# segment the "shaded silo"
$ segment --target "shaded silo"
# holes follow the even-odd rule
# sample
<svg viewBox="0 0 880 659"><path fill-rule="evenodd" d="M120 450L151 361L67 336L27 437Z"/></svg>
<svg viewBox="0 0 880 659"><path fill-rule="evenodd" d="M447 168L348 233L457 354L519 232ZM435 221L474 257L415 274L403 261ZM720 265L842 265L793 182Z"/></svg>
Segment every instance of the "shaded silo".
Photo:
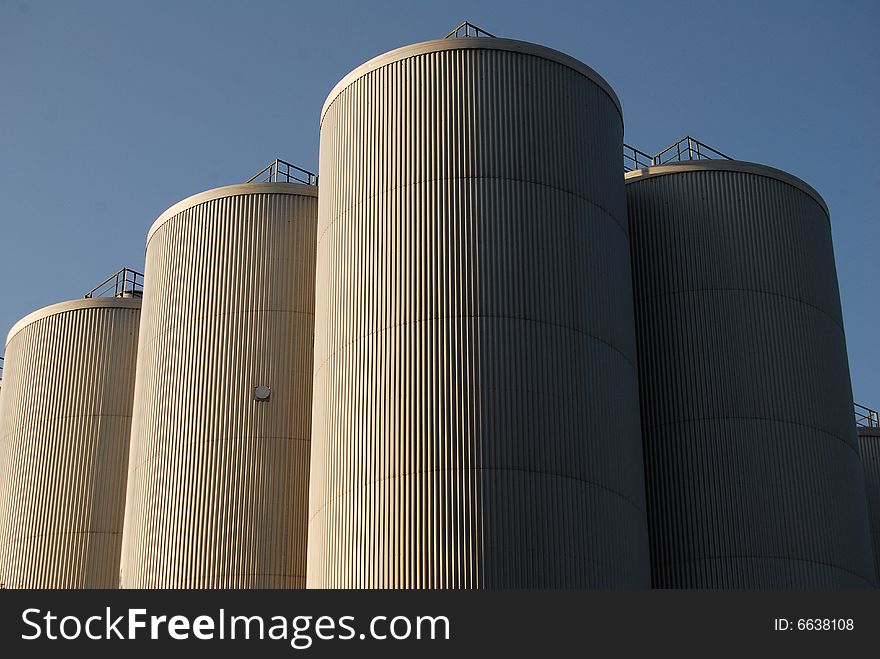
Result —
<svg viewBox="0 0 880 659"><path fill-rule="evenodd" d="M139 348L121 578L125 588L296 588L304 586L313 353L314 267L317 186L274 181L220 187L186 198L163 213L149 230L146 254L146 290Z"/></svg>
<svg viewBox="0 0 880 659"><path fill-rule="evenodd" d="M867 427L858 427L857 431L861 456L865 473L865 481L869 515L870 519L875 572L880 576L880 427L874 425Z"/></svg>
<svg viewBox="0 0 880 659"><path fill-rule="evenodd" d="M118 581L140 305L140 298L97 297L53 304L28 315L13 326L7 338L2 396L0 400L0 529L0 575L6 588L116 588Z"/></svg>
<svg viewBox="0 0 880 659"><path fill-rule="evenodd" d="M875 579L870 555L864 481L852 419L852 396L828 210L817 191L796 177L769 167L738 161L705 160L648 167L625 175L630 228L653 585L660 588L833 588L871 586Z"/></svg>
<svg viewBox="0 0 880 659"><path fill-rule="evenodd" d="M386 53L353 70L330 92L321 117L315 364L309 527L309 587L467 588L472 587L648 587L649 578L625 198L619 171L623 125L618 99L607 83L582 62L540 45L503 39L457 38L420 43Z"/></svg>

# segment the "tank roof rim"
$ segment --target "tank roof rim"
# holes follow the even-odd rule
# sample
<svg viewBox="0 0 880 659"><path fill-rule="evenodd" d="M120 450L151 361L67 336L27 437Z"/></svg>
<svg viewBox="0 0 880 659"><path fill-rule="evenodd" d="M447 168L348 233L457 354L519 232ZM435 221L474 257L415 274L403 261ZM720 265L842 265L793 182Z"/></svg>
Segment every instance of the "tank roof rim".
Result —
<svg viewBox="0 0 880 659"><path fill-rule="evenodd" d="M17 333L29 325L53 315L82 309L97 308L140 309L143 301L139 298L96 297L94 298L83 298L64 301L48 305L29 313L16 322L8 332L5 345L7 346Z"/></svg>
<svg viewBox="0 0 880 659"><path fill-rule="evenodd" d="M759 163L737 160L706 159L668 163L626 172L624 176L625 184L658 176L694 171L728 171L745 173L768 177L795 187L813 198L819 205L830 220L830 212L825 201L816 189L798 177L783 170Z"/></svg>
<svg viewBox="0 0 880 659"><path fill-rule="evenodd" d="M151 226L147 234L146 246L148 247L152 237L164 223L187 208L209 201L228 197L252 194L264 194L268 193L316 197L318 196L318 186L298 183L276 182L261 182L259 183L240 183L208 189L189 196L175 203L160 214Z"/></svg>
<svg viewBox="0 0 880 659"><path fill-rule="evenodd" d="M336 83L328 95L321 109L319 125L322 125L326 112L342 91L356 80L371 72L389 64L421 54L450 50L476 49L515 52L532 55L558 63L579 73L592 81L610 97L623 121L623 112L619 98L609 83L596 70L570 55L543 45L520 40L496 38L463 37L430 40L407 45L379 54L354 68Z"/></svg>

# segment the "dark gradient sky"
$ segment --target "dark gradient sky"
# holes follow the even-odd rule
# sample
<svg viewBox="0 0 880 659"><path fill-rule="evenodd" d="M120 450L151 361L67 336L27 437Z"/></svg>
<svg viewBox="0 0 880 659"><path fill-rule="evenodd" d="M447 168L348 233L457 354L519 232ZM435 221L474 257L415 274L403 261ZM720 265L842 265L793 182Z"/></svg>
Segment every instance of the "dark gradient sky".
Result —
<svg viewBox="0 0 880 659"><path fill-rule="evenodd" d="M18 318L43 305L79 296L122 265L142 269L146 230L166 206L209 187L244 181L277 156L317 170L318 114L328 91L345 73L370 57L405 44L440 37L465 18L500 36L537 42L568 53L595 68L617 90L624 108L627 142L653 153L688 133L737 158L768 164L791 172L816 187L831 207L835 246L856 400L880 408L878 282L880 278L880 162L876 162L880 141L880 2L743 1L735 2L401 2L57 1L0 0L0 330L2 336Z"/></svg>

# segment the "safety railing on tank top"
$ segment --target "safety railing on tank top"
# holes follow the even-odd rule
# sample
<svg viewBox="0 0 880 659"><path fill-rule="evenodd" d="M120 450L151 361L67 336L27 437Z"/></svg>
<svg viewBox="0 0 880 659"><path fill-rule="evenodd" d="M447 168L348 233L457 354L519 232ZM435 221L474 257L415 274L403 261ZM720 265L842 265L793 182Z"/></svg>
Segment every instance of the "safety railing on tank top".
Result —
<svg viewBox="0 0 880 659"><path fill-rule="evenodd" d="M304 184L317 186L318 182L318 175L292 164L282 160L276 159L257 174L245 183L268 182L302 183Z"/></svg>
<svg viewBox="0 0 880 659"><path fill-rule="evenodd" d="M465 21L447 34L444 38L486 37L495 38L495 36L467 21Z"/></svg>
<svg viewBox="0 0 880 659"><path fill-rule="evenodd" d="M144 275L141 273L128 268L122 268L93 289L84 294L84 298L108 297L127 298L143 298L143 289Z"/></svg>
<svg viewBox="0 0 880 659"><path fill-rule="evenodd" d="M858 427L875 428L880 428L880 414L876 411L864 406L858 404L854 404L854 410L856 426Z"/></svg>
<svg viewBox="0 0 880 659"><path fill-rule="evenodd" d="M624 143L624 172L632 171L673 162L712 159L730 159L732 158L690 136L686 136L653 156Z"/></svg>

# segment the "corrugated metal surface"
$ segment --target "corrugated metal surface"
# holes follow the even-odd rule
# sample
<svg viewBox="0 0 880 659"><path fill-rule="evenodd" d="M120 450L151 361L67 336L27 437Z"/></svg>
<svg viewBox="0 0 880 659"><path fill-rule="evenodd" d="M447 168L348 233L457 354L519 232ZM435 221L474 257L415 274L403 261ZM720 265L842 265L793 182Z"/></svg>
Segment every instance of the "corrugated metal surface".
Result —
<svg viewBox="0 0 880 659"><path fill-rule="evenodd" d="M859 446L865 472L865 479L868 507L871 525L874 562L876 574L880 574L880 428L858 428Z"/></svg>
<svg viewBox="0 0 880 659"><path fill-rule="evenodd" d="M419 44L376 59L345 79L351 81L331 94L322 123L318 244L314 408L309 540L309 587L644 587L649 583L627 230L620 164L622 121L614 99L579 65L542 47L502 40L466 39Z"/></svg>
<svg viewBox="0 0 880 659"><path fill-rule="evenodd" d="M0 554L0 580L9 588L114 588L118 586L120 553L140 305L140 300L101 298L60 303L31 314L13 327L6 344L3 397L0 401Z"/></svg>
<svg viewBox="0 0 880 659"><path fill-rule="evenodd" d="M208 191L177 204L159 218L150 233L146 257L144 310L139 352L122 567L123 587L234 588L295 588L304 586L313 353L314 271L317 188L293 184L271 183L234 186ZM271 388L270 401L255 401L254 388L263 385Z"/></svg>
<svg viewBox="0 0 880 659"><path fill-rule="evenodd" d="M852 397L829 219L814 190L789 175L754 164L712 161L645 170L626 175L631 238L653 581L660 588L807 588L858 587L873 583L863 477L852 419Z"/></svg>

